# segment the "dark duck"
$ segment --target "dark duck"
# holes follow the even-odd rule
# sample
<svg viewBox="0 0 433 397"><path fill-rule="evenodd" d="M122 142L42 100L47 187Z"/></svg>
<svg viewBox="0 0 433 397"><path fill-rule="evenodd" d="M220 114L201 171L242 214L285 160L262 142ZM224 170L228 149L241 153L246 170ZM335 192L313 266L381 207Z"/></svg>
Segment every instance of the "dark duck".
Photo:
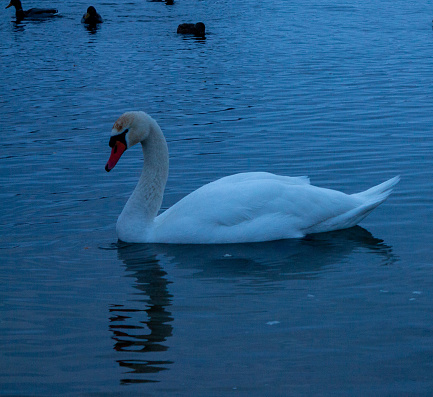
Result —
<svg viewBox="0 0 433 397"><path fill-rule="evenodd" d="M103 19L100 14L96 11L95 7L91 6L88 6L86 14L84 14L81 20L82 23L90 25L95 25L103 22Z"/></svg>
<svg viewBox="0 0 433 397"><path fill-rule="evenodd" d="M204 23L200 22L199 22L195 24L191 23L184 23L179 25L177 29L177 33L184 34L192 34L196 36L204 37L205 35L205 27Z"/></svg>
<svg viewBox="0 0 433 397"><path fill-rule="evenodd" d="M57 9L48 9L36 8L32 8L28 10L23 10L22 5L20 0L10 0L9 4L6 8L14 6L16 10L16 19L20 21L24 19L32 19L45 18L54 16L58 13Z"/></svg>

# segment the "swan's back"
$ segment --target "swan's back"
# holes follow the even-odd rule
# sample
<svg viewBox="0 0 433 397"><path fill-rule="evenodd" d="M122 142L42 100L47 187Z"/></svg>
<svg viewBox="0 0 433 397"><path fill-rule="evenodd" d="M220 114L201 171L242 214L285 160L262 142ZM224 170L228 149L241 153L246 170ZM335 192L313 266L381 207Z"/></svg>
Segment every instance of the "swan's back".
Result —
<svg viewBox="0 0 433 397"><path fill-rule="evenodd" d="M145 239L150 242L185 243L232 243L265 241L301 237L307 234L334 230L354 226L367 215L389 195L393 186L399 181L397 177L364 193L349 195L338 191L316 187L309 184L308 177L293 178L266 173L246 173L229 176L203 186L181 200L155 219L153 228Z"/></svg>

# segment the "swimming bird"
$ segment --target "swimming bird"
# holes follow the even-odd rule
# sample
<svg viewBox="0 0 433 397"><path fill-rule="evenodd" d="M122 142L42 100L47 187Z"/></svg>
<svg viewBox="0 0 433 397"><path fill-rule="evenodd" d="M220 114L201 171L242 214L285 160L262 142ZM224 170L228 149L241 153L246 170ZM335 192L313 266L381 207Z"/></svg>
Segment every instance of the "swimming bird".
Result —
<svg viewBox="0 0 433 397"><path fill-rule="evenodd" d="M165 2L166 4L167 5L172 5L174 4L174 0L148 0L151 2L162 2L160 3Z"/></svg>
<svg viewBox="0 0 433 397"><path fill-rule="evenodd" d="M152 117L142 111L133 111L122 114L113 125L109 143L111 154L105 168L107 172L112 170L124 152L136 144L141 143L144 157L144 166L138 183L117 220L116 230L119 240L134 243L174 243L203 244L259 242L302 237L309 234L348 228L356 225L389 196L393 188L400 179L396 177L360 193L350 195L337 191L310 185L308 177L287 177L264 172L250 172L231 175L207 184L194 191L165 211L158 215L162 201L169 170L169 155L166 141L160 127Z"/></svg>
<svg viewBox="0 0 433 397"><path fill-rule="evenodd" d="M205 36L205 24L201 22L199 22L195 24L191 23L184 23L179 25L177 29L177 33L184 34L191 34L202 37Z"/></svg>
<svg viewBox="0 0 433 397"><path fill-rule="evenodd" d="M96 11L95 7L91 6L87 7L87 11L83 16L81 20L81 22L89 25L95 25L103 22L103 19L100 14Z"/></svg>
<svg viewBox="0 0 433 397"><path fill-rule="evenodd" d="M54 16L58 13L58 9L50 9L32 8L28 10L24 11L20 0L10 0L10 2L6 9L12 6L14 6L16 10L16 19L21 20L26 18L37 19L42 18L46 18Z"/></svg>

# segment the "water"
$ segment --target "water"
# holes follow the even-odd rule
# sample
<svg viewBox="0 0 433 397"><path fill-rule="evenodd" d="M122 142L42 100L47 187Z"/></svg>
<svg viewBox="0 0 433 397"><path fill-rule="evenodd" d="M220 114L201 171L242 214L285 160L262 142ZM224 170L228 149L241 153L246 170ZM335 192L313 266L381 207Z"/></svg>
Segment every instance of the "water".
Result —
<svg viewBox="0 0 433 397"><path fill-rule="evenodd" d="M433 385L432 255L431 248L433 205L433 93L433 37L430 2L400 1L284 1L252 2L178 0L173 6L160 2L92 3L106 20L97 30L87 30L79 22L88 5L82 1L54 4L48 1L24 2L24 8L58 6L62 16L49 21L13 23L13 11L3 9L0 19L0 103L2 108L0 170L1 194L0 395L321 395L328 396L430 395ZM116 242L115 222L140 173L140 151L137 147L125 154L110 175L103 170L109 155L108 139L112 124L123 111L143 109L157 119L167 137L170 154L170 175L162 208L166 208L205 182L239 171L268 171L292 176L309 175L314 184L351 193L360 191L400 173L402 180L391 197L356 228L297 240L242 245L204 246L127 245ZM208 32L205 39L177 36L178 23L204 21Z"/></svg>

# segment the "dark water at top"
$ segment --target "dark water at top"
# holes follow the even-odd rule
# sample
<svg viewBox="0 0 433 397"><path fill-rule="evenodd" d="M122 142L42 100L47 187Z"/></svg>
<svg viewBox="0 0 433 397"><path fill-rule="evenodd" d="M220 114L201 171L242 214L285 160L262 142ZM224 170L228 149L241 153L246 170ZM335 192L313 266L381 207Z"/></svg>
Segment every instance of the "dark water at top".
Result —
<svg viewBox="0 0 433 397"><path fill-rule="evenodd" d="M399 396L430 395L433 388L433 263L431 243L433 232L433 41L431 1L273 1L257 2L177 0L173 6L160 2L93 2L106 21L97 30L86 30L79 21L89 4L82 1L58 3L25 1L24 8L57 6L62 16L49 21L13 23L13 10L0 10L0 89L1 95L0 214L0 395L249 395ZM114 224L141 171L141 153L137 147L128 152L110 175L103 170L109 154L108 139L112 124L124 110L144 110L157 119L166 135L170 153L170 175L163 204L165 208L204 183L235 172L263 170L293 176L310 175L312 183L350 193L360 191L400 173L402 180L389 200L355 228L304 239L257 244L214 246L118 245ZM205 40L175 34L178 23L201 21L208 26Z"/></svg>

